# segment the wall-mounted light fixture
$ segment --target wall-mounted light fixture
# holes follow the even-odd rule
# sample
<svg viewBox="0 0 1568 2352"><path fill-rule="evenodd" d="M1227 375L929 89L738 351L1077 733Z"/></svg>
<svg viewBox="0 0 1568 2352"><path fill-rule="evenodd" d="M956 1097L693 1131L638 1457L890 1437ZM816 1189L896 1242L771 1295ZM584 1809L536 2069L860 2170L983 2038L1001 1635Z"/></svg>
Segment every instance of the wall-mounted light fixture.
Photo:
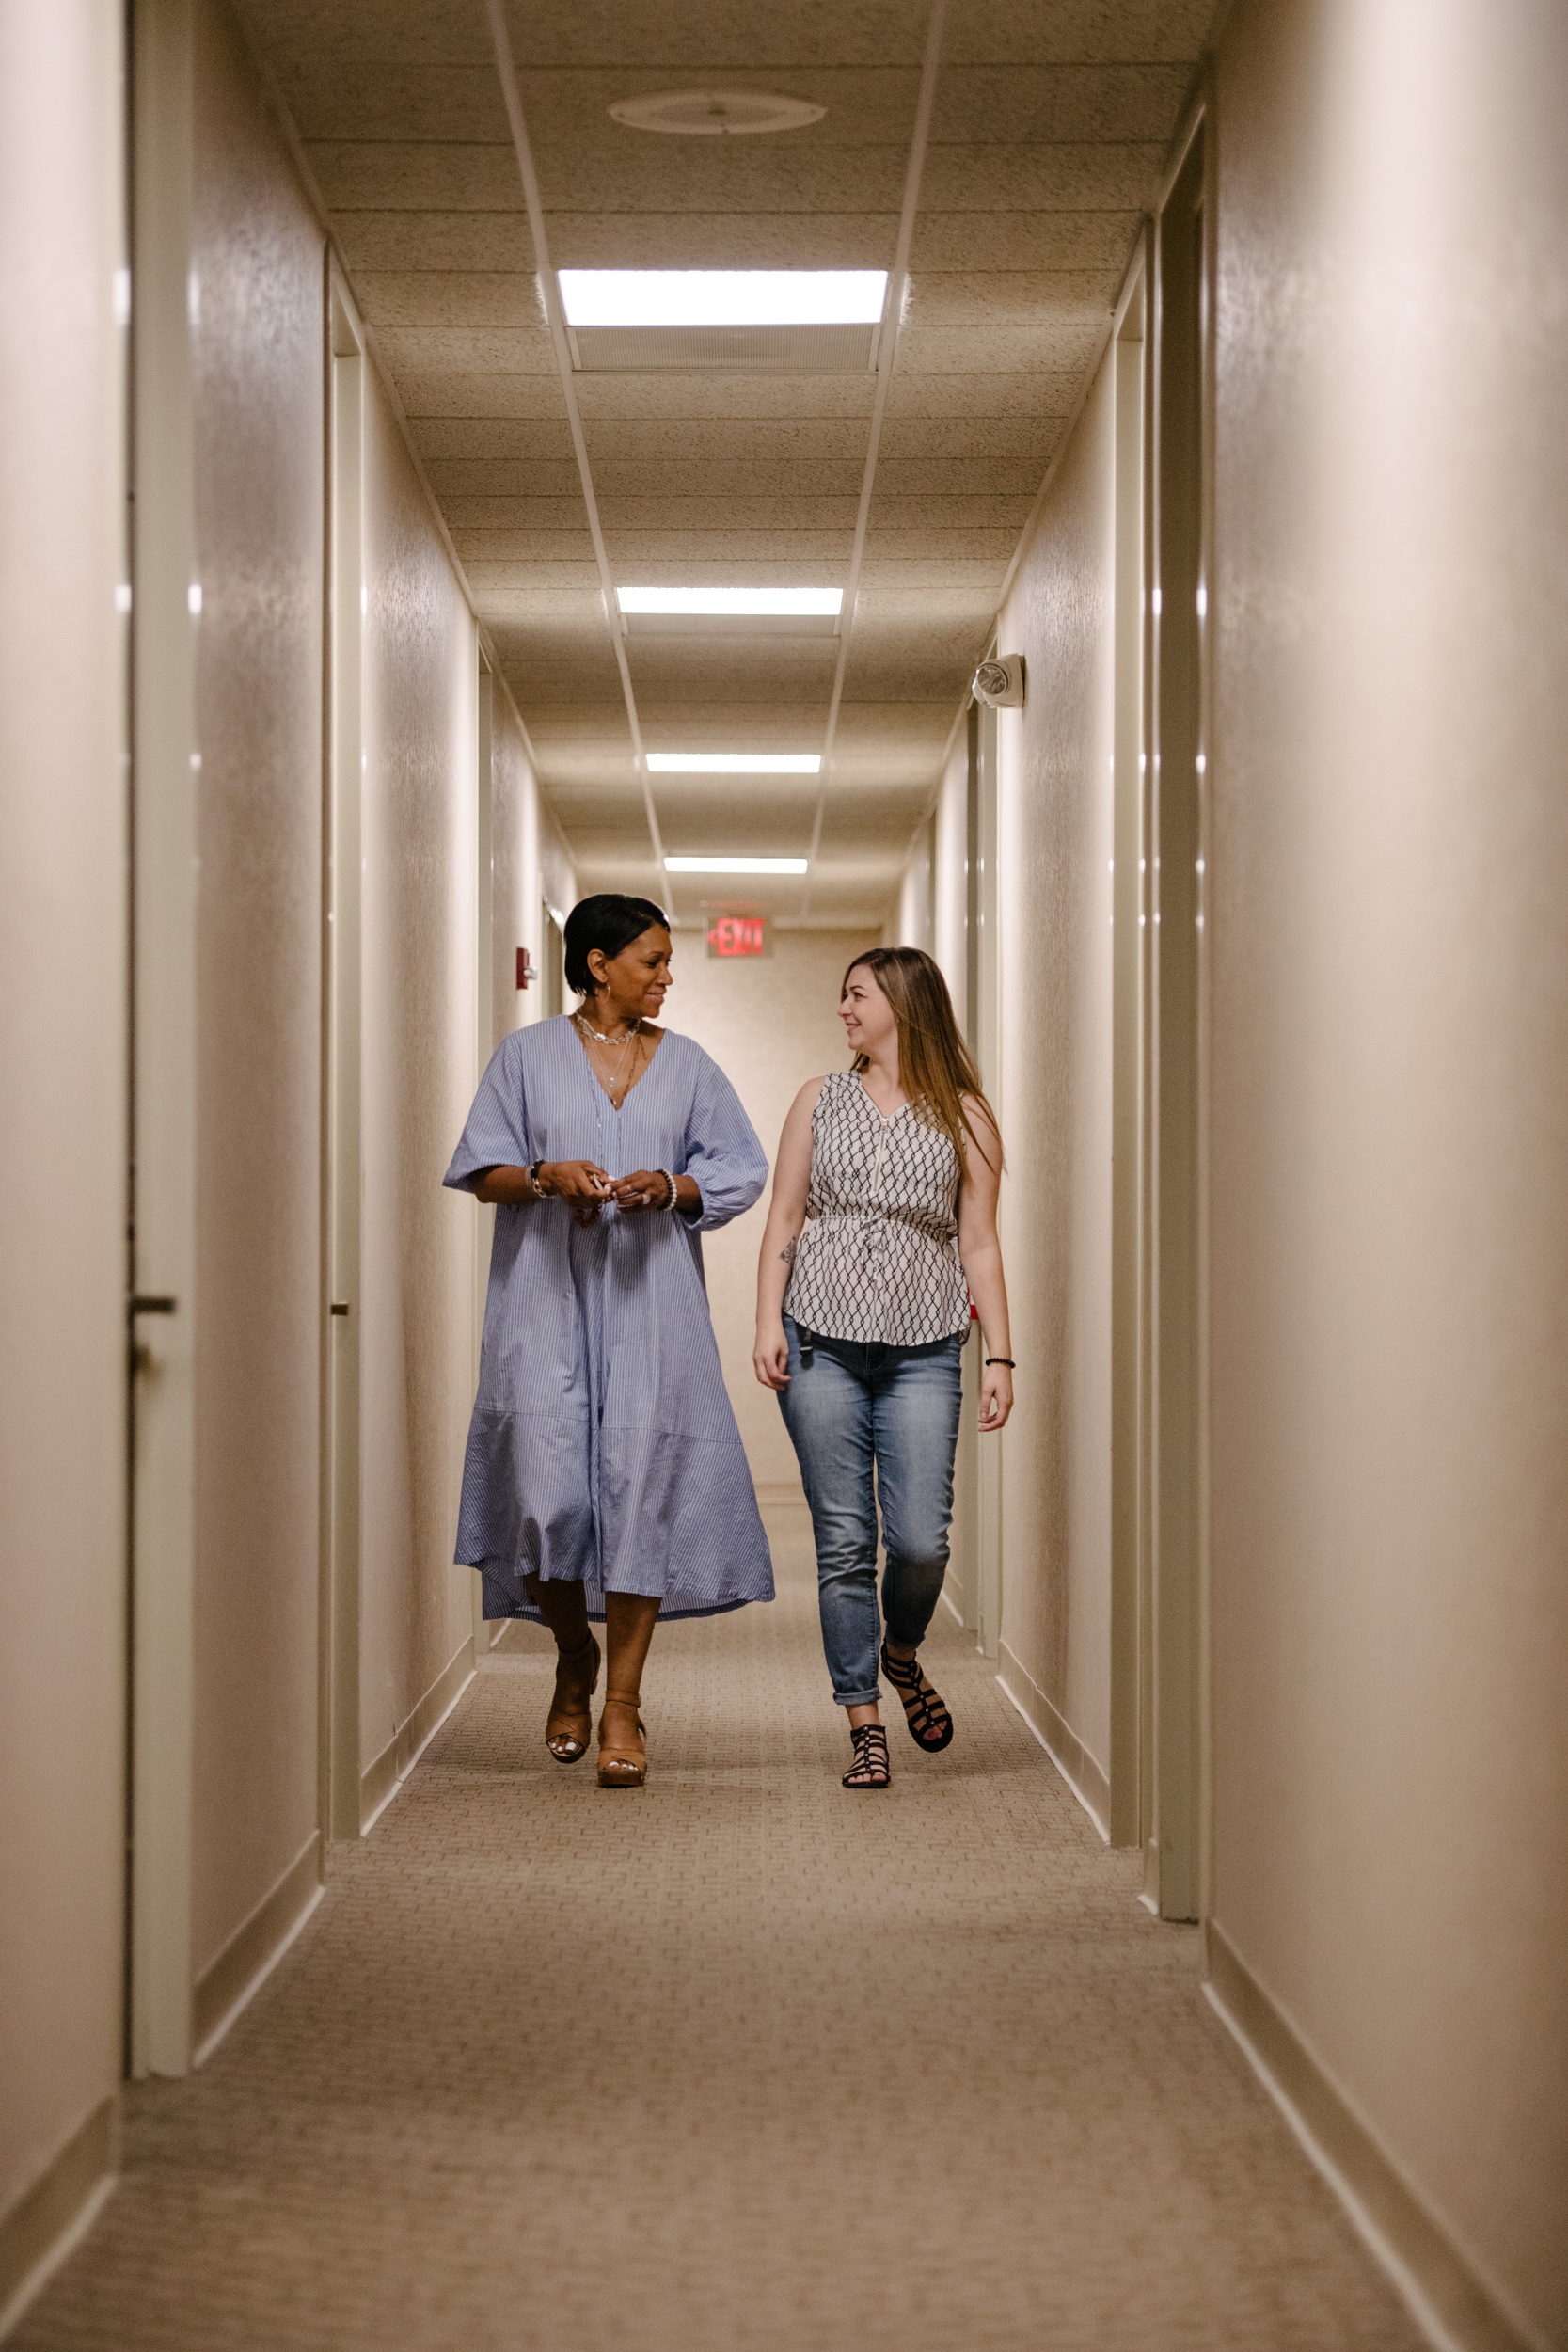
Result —
<svg viewBox="0 0 1568 2352"><path fill-rule="evenodd" d="M1026 663L1022 654L1008 657L992 656L979 663L972 682L972 690L974 699L989 708L1022 708L1026 698Z"/></svg>

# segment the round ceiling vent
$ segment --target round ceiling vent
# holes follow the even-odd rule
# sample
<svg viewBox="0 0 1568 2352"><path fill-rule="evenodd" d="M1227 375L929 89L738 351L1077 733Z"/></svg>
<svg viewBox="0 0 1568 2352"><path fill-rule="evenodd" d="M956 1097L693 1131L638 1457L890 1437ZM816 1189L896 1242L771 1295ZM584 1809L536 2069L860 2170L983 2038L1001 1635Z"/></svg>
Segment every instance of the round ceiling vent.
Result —
<svg viewBox="0 0 1568 2352"><path fill-rule="evenodd" d="M713 135L770 133L801 127L823 118L826 108L800 100L756 91L688 90L654 94L615 103L608 109L612 118L625 125L649 131L688 135Z"/></svg>

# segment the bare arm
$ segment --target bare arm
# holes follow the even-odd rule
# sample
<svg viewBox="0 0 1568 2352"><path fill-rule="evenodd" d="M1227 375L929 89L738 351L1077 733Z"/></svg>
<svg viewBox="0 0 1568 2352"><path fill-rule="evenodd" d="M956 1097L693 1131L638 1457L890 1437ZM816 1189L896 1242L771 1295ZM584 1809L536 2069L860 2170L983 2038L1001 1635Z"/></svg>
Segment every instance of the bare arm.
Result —
<svg viewBox="0 0 1568 2352"><path fill-rule="evenodd" d="M610 1181L604 1169L588 1160L561 1163L541 1163L537 1173L542 1193L564 1199L581 1214L610 1198ZM529 1183L528 1172L522 1166L499 1166L480 1171L469 1187L479 1200L499 1205L528 1206L537 1198Z"/></svg>
<svg viewBox="0 0 1568 2352"><path fill-rule="evenodd" d="M1006 1289L996 1223L1002 1153L999 1136L982 1110L971 1101L965 1104L978 1130L979 1142L966 1136L964 1172L958 1203L959 1254L969 1290L979 1317L986 1355L1012 1356ZM997 1431L1006 1423L1014 1404L1011 1368L999 1363L985 1367L981 1377L979 1425L984 1432Z"/></svg>
<svg viewBox="0 0 1568 2352"><path fill-rule="evenodd" d="M788 1385L787 1346L783 1326L783 1303L798 1239L805 1220L812 1158L812 1118L823 1081L818 1077L800 1089L787 1115L778 1150L772 1195L760 1252L753 1368L760 1384L778 1391Z"/></svg>

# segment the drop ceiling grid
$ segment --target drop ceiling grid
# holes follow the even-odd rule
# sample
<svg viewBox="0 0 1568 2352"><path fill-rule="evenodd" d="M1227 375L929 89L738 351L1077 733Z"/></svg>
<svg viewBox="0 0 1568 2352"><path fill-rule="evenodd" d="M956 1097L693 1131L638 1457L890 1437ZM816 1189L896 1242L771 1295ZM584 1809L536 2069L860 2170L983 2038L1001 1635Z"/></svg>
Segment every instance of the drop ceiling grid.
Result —
<svg viewBox="0 0 1568 2352"><path fill-rule="evenodd" d="M867 923L879 917L1022 529L1091 361L1206 35L1214 0L950 0L906 304L870 511L814 908ZM499 658L538 742L544 780L585 861L643 889L651 883L641 793L482 0L362 0L350 11L293 0L250 0L248 13L282 85ZM507 6L556 266L889 267L927 14L909 0L787 1L766 9L752 0L588 0ZM668 583L842 581L852 539L875 384L866 377L650 375L575 379L602 528L614 576ZM820 740L833 666L821 643L632 639L626 651L649 747L745 742L793 749ZM821 122L774 138L695 140L626 131L607 115L613 99L688 86L770 88L828 106ZM748 837L797 806L767 785L669 796L683 826L731 822Z"/></svg>

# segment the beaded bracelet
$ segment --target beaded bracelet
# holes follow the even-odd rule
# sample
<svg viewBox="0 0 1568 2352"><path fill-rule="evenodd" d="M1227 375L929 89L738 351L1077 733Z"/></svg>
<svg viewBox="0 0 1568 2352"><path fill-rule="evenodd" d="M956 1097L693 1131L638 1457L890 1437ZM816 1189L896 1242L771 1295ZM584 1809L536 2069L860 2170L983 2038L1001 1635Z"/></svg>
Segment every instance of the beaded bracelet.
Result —
<svg viewBox="0 0 1568 2352"><path fill-rule="evenodd" d="M676 1178L670 1170L661 1171L668 1188L667 1198L662 1205L665 1212L672 1212L676 1208L678 1198L678 1186Z"/></svg>

